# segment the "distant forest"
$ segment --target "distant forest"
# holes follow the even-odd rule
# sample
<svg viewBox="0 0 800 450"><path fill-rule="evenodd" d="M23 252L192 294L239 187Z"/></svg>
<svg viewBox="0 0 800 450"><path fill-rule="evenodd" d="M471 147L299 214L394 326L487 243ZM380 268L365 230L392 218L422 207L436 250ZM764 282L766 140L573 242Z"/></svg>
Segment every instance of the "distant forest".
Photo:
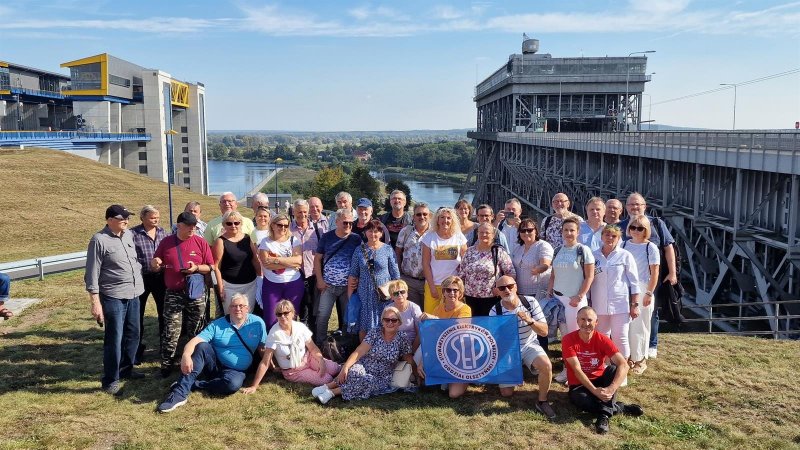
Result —
<svg viewBox="0 0 800 450"><path fill-rule="evenodd" d="M209 133L209 158L216 160L231 160L271 162L278 158L290 162L317 169L332 164L347 164L359 159L363 160L369 166L378 168L387 167L401 167L463 173L468 171L475 153L474 143L466 137L467 130L418 130L420 131L342 132L280 132L250 131L227 132L217 131Z"/></svg>

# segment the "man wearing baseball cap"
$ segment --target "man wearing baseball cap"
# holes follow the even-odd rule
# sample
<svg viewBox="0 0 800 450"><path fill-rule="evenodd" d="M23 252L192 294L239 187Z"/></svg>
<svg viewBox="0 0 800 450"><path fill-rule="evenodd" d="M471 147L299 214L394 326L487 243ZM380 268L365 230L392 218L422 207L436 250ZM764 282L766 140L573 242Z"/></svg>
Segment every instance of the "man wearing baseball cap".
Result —
<svg viewBox="0 0 800 450"><path fill-rule="evenodd" d="M177 232L161 241L150 264L151 270L155 272L163 271L166 290L163 314L164 320L161 332L161 373L163 378L169 376L182 351L178 342L185 342L194 337L200 330L203 324L206 302L203 294L194 299L188 289L187 278L196 274L206 275L213 270L214 261L209 244L201 236L194 234L197 221L195 215L189 212L182 212L177 219Z"/></svg>
<svg viewBox="0 0 800 450"><path fill-rule="evenodd" d="M367 225L369 224L373 217L373 204L371 200L367 198L360 198L357 204L356 212L357 210L356 220L353 225L352 232L360 236L361 236L363 242L368 241L365 233ZM383 223L381 223L382 229L382 236L380 240L385 243L389 242L389 231Z"/></svg>
<svg viewBox="0 0 800 450"><path fill-rule="evenodd" d="M133 371L133 364L140 337L139 297L144 291L141 270L131 232L127 231L128 219L131 213L123 206L114 204L108 207L105 214L106 226L92 236L88 245L86 266L84 279L91 303L91 314L100 326L104 326L103 363L104 368L101 383L104 392L115 395L120 391L120 378L138 379L145 375Z"/></svg>

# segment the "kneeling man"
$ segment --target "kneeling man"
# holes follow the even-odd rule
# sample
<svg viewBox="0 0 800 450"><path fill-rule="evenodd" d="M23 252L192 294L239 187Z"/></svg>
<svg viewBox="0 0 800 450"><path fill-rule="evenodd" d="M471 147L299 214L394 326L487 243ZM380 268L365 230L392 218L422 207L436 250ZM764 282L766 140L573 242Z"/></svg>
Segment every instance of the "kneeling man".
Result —
<svg viewBox="0 0 800 450"><path fill-rule="evenodd" d="M596 430L600 435L609 432L609 420L612 415L621 413L636 416L642 415L644 410L638 405L632 404L626 405L616 400L616 392L628 373L628 364L611 339L604 334L596 332L597 314L591 307L585 306L578 311L577 320L579 329L568 334L562 340L562 354L567 370L570 400L577 408L597 415ZM613 365L605 365L605 358L609 358Z"/></svg>
<svg viewBox="0 0 800 450"><path fill-rule="evenodd" d="M502 276L497 280L495 285L502 300L489 311L489 316L506 315L516 315L518 319L519 340L521 348L521 356L524 366L529 368L533 372L538 370L538 400L534 407L549 419L553 420L557 417L552 407L548 402L548 395L552 374L552 368L551 363L544 349L540 346L537 336L547 336L548 328L545 317L537 300L533 297L517 295L515 280L509 276ZM501 385L500 390L502 396L509 397L513 394L515 385Z"/></svg>
<svg viewBox="0 0 800 450"><path fill-rule="evenodd" d="M214 395L227 395L235 393L241 388L246 376L245 371L250 367L256 352L261 344L265 344L267 335L264 322L261 318L249 313L249 305L247 297L241 294L235 294L232 299L228 315L215 320L186 344L181 360L181 375L177 382L172 385L171 390L163 402L158 406L157 411L164 413L170 412L185 404L192 390L203 389ZM202 376L204 380L197 380Z"/></svg>

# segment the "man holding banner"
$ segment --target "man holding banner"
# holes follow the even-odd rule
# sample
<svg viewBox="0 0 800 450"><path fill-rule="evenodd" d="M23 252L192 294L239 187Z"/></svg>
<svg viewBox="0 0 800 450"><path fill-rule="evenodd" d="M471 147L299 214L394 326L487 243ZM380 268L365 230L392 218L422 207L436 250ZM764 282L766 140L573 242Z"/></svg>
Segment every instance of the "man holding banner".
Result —
<svg viewBox="0 0 800 450"><path fill-rule="evenodd" d="M467 383L486 384L502 384L517 385L523 383L519 347L518 320L512 316L500 317L478 317L451 319L432 318L421 322L419 329L423 364L417 369L424 376L426 385L453 384L465 387L457 392L450 391L450 398L462 395ZM441 286L450 288L446 281ZM424 366L424 372L420 369Z"/></svg>
<svg viewBox="0 0 800 450"><path fill-rule="evenodd" d="M544 349L540 345L536 335L546 336L548 332L548 326L544 315L538 301L533 297L517 296L515 280L509 276L503 276L496 280L495 285L501 297L501 301L496 304L489 312L489 317L498 316L507 316L516 317L522 363L533 372L538 372L538 385L539 391L538 400L534 407L551 421L558 417L552 407L548 402L548 395L552 374L552 365ZM499 384L500 392L503 397L512 397L516 384Z"/></svg>

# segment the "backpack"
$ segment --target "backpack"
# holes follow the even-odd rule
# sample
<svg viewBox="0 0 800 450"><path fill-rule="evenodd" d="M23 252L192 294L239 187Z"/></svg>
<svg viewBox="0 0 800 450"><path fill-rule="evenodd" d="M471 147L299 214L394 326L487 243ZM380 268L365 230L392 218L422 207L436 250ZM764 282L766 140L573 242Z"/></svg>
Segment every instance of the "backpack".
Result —
<svg viewBox="0 0 800 450"><path fill-rule="evenodd" d="M581 265L585 265L584 248L583 244L577 243L578 246L576 251L578 259ZM559 246L555 251L553 257L554 261L559 252L563 247L564 246Z"/></svg>

